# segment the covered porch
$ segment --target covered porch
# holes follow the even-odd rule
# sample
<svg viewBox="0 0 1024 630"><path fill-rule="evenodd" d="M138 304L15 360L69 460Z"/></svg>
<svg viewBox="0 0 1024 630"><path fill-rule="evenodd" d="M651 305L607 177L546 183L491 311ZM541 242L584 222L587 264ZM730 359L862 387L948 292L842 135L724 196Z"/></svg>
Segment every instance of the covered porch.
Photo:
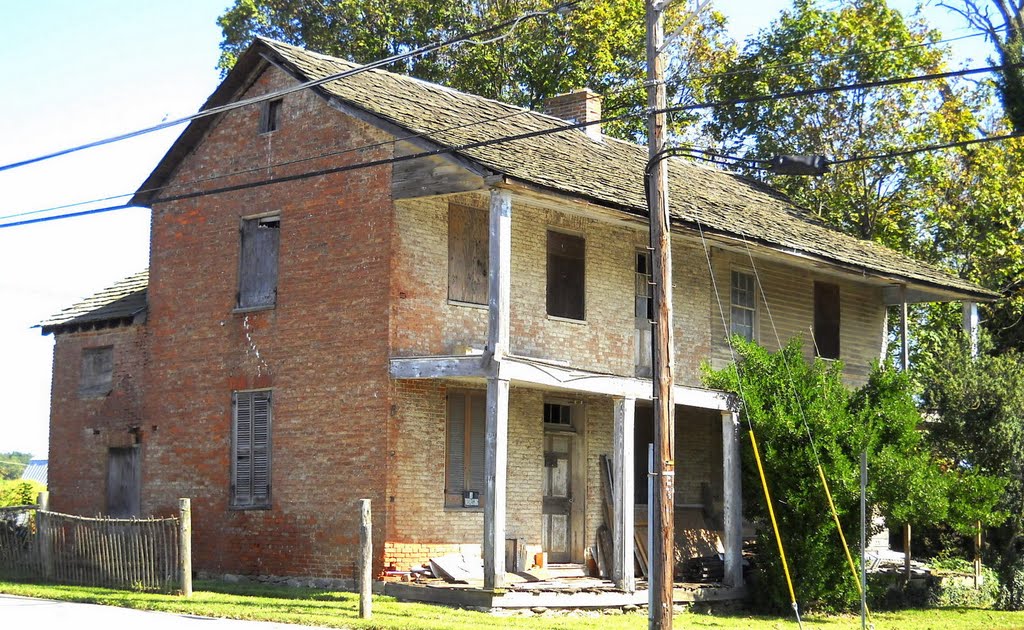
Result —
<svg viewBox="0 0 1024 630"><path fill-rule="evenodd" d="M458 356L398 357L390 359L391 377L397 381L428 381L444 385L446 392L479 391L487 384L486 482L481 498L484 537L479 547L485 565L482 579L463 585L389 583L386 588L414 599L437 598L453 603L490 597L489 607L509 607L539 601L563 602L562 606L618 606L646 604L647 593L642 571L646 559L647 445L652 429L651 380L603 374L527 357L505 355L498 367L484 353ZM742 519L737 418L726 395L705 389L676 386L677 548L683 561L699 547L698 555L721 554L725 567L716 583L685 583L683 573L678 570L676 596L678 602L742 598ZM593 579L584 573L547 575L534 569L534 551L545 551L554 567L583 567L594 558L595 542L603 525L611 540L609 557L602 558L609 580ZM543 485L543 512L525 514L537 502ZM529 485L524 479L543 474L542 484ZM495 401L490 397L495 389L504 389L504 399ZM533 529L520 523L525 518L539 521ZM609 476L597 463L607 456ZM495 367L505 383L493 385ZM510 432L513 464L508 465ZM510 490L507 470L513 477Z"/></svg>

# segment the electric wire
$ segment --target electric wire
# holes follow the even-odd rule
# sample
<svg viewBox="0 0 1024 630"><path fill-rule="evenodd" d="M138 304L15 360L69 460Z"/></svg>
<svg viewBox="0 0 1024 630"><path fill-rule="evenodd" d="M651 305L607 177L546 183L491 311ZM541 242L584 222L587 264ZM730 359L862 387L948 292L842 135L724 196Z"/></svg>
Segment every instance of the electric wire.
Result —
<svg viewBox="0 0 1024 630"><path fill-rule="evenodd" d="M271 180L265 180L180 195L158 198L152 203L173 201L205 195L238 190L362 168L367 168L409 160L463 151L501 143L522 140L627 119L637 114L621 114L596 120L564 124L539 130L435 149L413 154L284 176ZM671 113L679 111L745 104L854 90L888 86L996 71L1005 68L1024 66L1020 63L1000 66L989 66L942 73L935 73L868 82L793 91L784 93L669 107L651 111L655 113ZM855 161L908 155L915 152L947 148L947 145L935 145L874 156L865 156L834 161L840 165ZM954 143L948 143L948 147L963 146L989 141L986 137ZM88 211L56 216L52 218L66 218L96 213ZM991 142L1015 137L1014 133L992 137ZM0 223L0 228L27 224L24 222ZM55 208L32 211L33 214L51 211ZM510 113L510 117L528 111ZM433 131L419 137L428 137Z"/></svg>
<svg viewBox="0 0 1024 630"><path fill-rule="evenodd" d="M570 8L580 3L583 0L568 0L545 10L527 12L509 20L467 34L463 34L410 51L398 54L347 70L285 88L262 95L206 109L190 115L163 122L149 127L98 140L0 166L0 172L36 163L88 149L125 140L243 107L276 99L297 92L419 56L453 45L471 41L479 37L510 26L513 28L526 19L547 15Z"/></svg>

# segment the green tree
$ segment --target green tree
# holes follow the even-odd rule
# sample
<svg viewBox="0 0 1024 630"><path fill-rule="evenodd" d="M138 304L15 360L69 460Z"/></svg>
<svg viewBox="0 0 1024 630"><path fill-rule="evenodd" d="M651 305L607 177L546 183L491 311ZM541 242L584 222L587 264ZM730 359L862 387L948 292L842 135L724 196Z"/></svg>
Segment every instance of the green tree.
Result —
<svg viewBox="0 0 1024 630"><path fill-rule="evenodd" d="M876 367L865 386L852 393L843 386L841 362L804 361L800 341L795 339L775 354L737 337L739 364L719 371L705 370L704 383L709 387L736 393L742 397L743 411L757 435L787 557L802 607L824 610L846 610L857 601L857 586L850 572L817 470L820 465L830 486L839 518L847 535L859 531L859 458L866 450L871 470L868 496L871 507L897 522L918 522L944 519L949 509L948 485L936 462L930 458L917 429L920 422L906 374ZM780 611L788 608L789 598L767 513L751 448L744 452L744 503L746 516L762 523L759 536L760 603Z"/></svg>
<svg viewBox="0 0 1024 630"><path fill-rule="evenodd" d="M44 486L36 481L26 480L0 480L0 507L8 507L30 505L36 504L39 492L45 490Z"/></svg>
<svg viewBox="0 0 1024 630"><path fill-rule="evenodd" d="M31 458L31 454L17 451L0 453L0 480L8 480L19 479L26 466Z"/></svg>
<svg viewBox="0 0 1024 630"><path fill-rule="evenodd" d="M909 22L883 0L850 0L833 9L822 8L813 0L795 0L794 5L748 43L716 85L715 94L722 100L845 84L854 84L942 71L949 60L947 49L933 45L941 36L922 22ZM707 130L729 152L760 159L786 154L820 154L835 158L877 154L923 144L967 137L974 121L963 90L947 83L925 82L791 99L770 100L752 105L716 109ZM918 181L907 176L908 164L917 158L909 157L903 160L870 160L834 167L830 174L817 178L799 178L753 173L789 194L796 202L827 223L857 237L879 241L906 252L915 244L916 210L920 209Z"/></svg>
<svg viewBox="0 0 1024 630"><path fill-rule="evenodd" d="M940 2L939 5L959 14L967 21L970 26L985 34L990 43L994 46L998 63L1006 67L1000 73L998 88L1006 117L1012 121L1012 125L1017 133L1024 134L1024 69L1017 64L1024 63L1024 0L991 0L987 2L975 0L960 0L951 2Z"/></svg>
<svg viewBox="0 0 1024 630"><path fill-rule="evenodd" d="M995 527L989 529L989 555L994 560L1004 588L1008 590L1003 604L1016 608L1024 608L1024 355L1012 350L998 355L985 351L974 357L963 336L946 335L935 342L930 360L921 362L922 382L926 383L921 402L936 421L929 423L928 436L936 452L955 470L968 471L967 480L979 475L1002 479L997 512L992 519L984 513L963 512L962 522L975 518ZM966 491L977 491L970 485Z"/></svg>
<svg viewBox="0 0 1024 630"><path fill-rule="evenodd" d="M644 0L584 0L570 12L522 21L507 37L485 44L462 44L396 64L392 70L486 97L535 108L547 97L586 86L604 97L603 109L606 117L639 112L646 102ZM321 3L302 0L238 0L217 20L223 31L220 66L226 72L255 35L265 36L364 64L509 20L527 11L551 8L553 0L339 0ZM707 80L702 78L736 53L724 29L725 18L719 13L704 10L692 17L686 3L674 3L667 12L666 31L681 30L667 50L670 75L696 78L669 82L670 101L676 103L703 96ZM625 138L643 136L641 118L607 124L606 132ZM676 121L677 128L693 121L684 117Z"/></svg>

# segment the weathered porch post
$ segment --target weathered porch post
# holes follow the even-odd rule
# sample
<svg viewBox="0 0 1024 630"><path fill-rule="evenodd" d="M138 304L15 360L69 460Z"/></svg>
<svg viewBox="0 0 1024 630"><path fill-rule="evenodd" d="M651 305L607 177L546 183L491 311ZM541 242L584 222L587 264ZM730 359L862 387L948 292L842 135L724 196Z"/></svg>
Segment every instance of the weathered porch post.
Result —
<svg viewBox="0 0 1024 630"><path fill-rule="evenodd" d="M501 378L501 361L508 350L509 336L510 273L511 261L511 193L507 190L492 188L490 198L489 225L489 283L488 288L489 318L487 351L491 359L487 384L487 410L485 444L484 539L483 545L484 589L498 589L504 586L505 526L509 382L508 378Z"/></svg>
<svg viewBox="0 0 1024 630"><path fill-rule="evenodd" d="M613 550L613 578L618 588L626 592L635 592L634 557L634 434L635 398L615 398L614 405L613 447L613 468L615 485L613 489L614 531Z"/></svg>
<svg viewBox="0 0 1024 630"><path fill-rule="evenodd" d="M977 356L978 350L978 338L979 316L976 302L962 302L963 320L963 329L969 340L971 351L971 356Z"/></svg>
<svg viewBox="0 0 1024 630"><path fill-rule="evenodd" d="M738 587L743 585L742 568L742 511L741 488L741 463L739 449L739 424L738 413L731 411L722 411L723 482L724 582L727 586Z"/></svg>

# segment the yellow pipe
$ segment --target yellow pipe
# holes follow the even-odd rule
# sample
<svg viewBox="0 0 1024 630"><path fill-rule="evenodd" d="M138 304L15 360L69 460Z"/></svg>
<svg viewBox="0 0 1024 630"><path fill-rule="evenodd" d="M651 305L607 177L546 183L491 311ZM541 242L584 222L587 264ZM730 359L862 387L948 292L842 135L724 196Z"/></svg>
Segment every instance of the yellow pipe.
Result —
<svg viewBox="0 0 1024 630"><path fill-rule="evenodd" d="M792 603L795 609L797 604L794 590L775 515L756 440L752 429L749 433L752 444L756 462L758 469L770 517L779 551L786 580Z"/></svg>
<svg viewBox="0 0 1024 630"><path fill-rule="evenodd" d="M817 466L820 478L827 496L831 512L837 528L848 563L857 586L859 595L863 595L863 591L856 567L852 558L834 503L822 466L820 464ZM865 605L865 611L870 622L870 611Z"/></svg>

